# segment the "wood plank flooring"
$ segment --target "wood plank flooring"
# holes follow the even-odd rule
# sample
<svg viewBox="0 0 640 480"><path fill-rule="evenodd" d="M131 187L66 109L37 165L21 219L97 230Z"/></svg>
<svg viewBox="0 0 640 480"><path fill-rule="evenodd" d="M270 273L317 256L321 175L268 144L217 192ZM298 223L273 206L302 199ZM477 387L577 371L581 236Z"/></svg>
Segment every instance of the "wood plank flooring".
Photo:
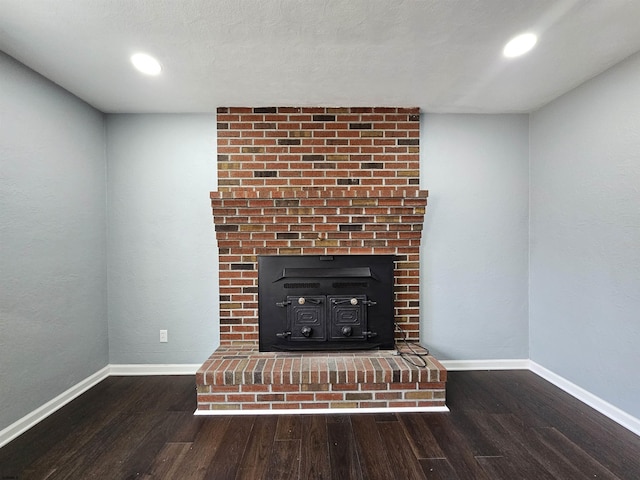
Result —
<svg viewBox="0 0 640 480"><path fill-rule="evenodd" d="M302 479L408 480L413 479L477 480L490 479L609 479L636 480L640 478L640 438L528 371L450 372L446 398L451 413L437 413L195 417L194 377L110 377L0 450L0 479L185 479L257 480Z"/></svg>

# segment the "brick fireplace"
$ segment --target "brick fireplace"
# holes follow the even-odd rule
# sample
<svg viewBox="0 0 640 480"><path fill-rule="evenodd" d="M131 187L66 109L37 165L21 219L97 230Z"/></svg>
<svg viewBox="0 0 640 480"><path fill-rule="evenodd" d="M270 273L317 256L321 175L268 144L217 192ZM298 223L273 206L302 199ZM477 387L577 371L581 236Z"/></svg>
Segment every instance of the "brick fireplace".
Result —
<svg viewBox="0 0 640 480"><path fill-rule="evenodd" d="M210 194L219 253L220 311L220 347L198 371L198 411L403 407L444 406L445 369L431 356L425 369L413 368L391 352L325 353L258 353L258 285L257 258L262 255L394 255L394 319L409 340L419 342L419 249L428 192L419 189L419 151L420 117L418 108L231 107L217 109L218 190Z"/></svg>

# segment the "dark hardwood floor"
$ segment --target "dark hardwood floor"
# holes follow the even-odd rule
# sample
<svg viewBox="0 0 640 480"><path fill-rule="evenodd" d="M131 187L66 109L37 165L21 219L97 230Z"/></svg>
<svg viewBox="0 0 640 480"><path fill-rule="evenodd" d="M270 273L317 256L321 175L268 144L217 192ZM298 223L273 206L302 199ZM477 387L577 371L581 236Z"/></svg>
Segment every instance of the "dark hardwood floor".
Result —
<svg viewBox="0 0 640 480"><path fill-rule="evenodd" d="M0 450L0 479L9 479L249 479L363 479L493 479L640 479L640 438L528 371L450 372L447 400L451 413L195 417L194 377L110 377Z"/></svg>

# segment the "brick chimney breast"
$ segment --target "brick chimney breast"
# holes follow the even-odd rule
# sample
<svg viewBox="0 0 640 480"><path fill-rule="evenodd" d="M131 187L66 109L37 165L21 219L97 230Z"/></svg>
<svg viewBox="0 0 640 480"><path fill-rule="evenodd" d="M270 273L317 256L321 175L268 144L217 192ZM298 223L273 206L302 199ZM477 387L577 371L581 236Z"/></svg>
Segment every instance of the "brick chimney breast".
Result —
<svg viewBox="0 0 640 480"><path fill-rule="evenodd" d="M419 249L428 192L419 189L419 155L420 117L418 108L382 107L378 108L288 107L222 107L217 110L218 190L210 194L219 253L220 307L220 342L226 346L258 345L257 255L395 255L395 320L413 341L419 341Z"/></svg>

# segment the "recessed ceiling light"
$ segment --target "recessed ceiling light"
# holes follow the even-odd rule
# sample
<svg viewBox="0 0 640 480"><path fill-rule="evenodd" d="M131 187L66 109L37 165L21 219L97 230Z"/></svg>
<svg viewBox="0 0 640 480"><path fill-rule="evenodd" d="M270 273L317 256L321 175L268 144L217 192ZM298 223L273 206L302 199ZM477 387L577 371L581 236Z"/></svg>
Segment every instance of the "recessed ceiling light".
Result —
<svg viewBox="0 0 640 480"><path fill-rule="evenodd" d="M141 72L148 75L158 75L161 71L162 68L159 62L153 57L147 54L143 53L137 53L131 56L131 61L135 68Z"/></svg>
<svg viewBox="0 0 640 480"><path fill-rule="evenodd" d="M526 53L532 49L535 45L537 41L537 36L532 33L526 33L517 36L510 40L505 46L503 50L503 56L510 58L517 57Z"/></svg>

